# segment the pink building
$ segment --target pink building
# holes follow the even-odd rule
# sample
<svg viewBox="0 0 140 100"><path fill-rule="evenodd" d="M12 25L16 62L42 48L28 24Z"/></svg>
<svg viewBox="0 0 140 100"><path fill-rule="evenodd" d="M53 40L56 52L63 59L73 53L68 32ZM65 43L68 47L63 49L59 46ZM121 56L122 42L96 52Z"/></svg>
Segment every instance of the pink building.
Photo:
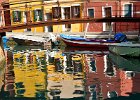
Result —
<svg viewBox="0 0 140 100"><path fill-rule="evenodd" d="M112 97L112 95L116 96L120 96L120 84L119 79L120 81L119 71L116 71L118 70L110 66L107 62L107 56L105 55L100 54L98 55L89 55L85 56L85 62L86 80L85 84L86 88L85 86L87 92L86 99L86 100L90 100L92 97L92 99L95 98L102 98L104 99Z"/></svg>
<svg viewBox="0 0 140 100"><path fill-rule="evenodd" d="M84 5L84 11L87 13L84 13L84 16L91 18L97 18L114 17L130 17L128 18L136 17L140 17L140 1L138 0L106 0L89 0L89 2L85 2ZM109 32L110 30L116 33L117 32L123 32L130 33L134 34L135 31L137 35L138 34L139 28L139 23L133 22L104 22L102 23L89 23L88 27L87 32L93 32L101 34ZM88 24L84 24L85 29L87 27L86 25Z"/></svg>
<svg viewBox="0 0 140 100"><path fill-rule="evenodd" d="M121 91L121 95L124 96L129 96L129 93L140 93L140 89L139 85L140 79L139 81L140 77L140 74L136 72L130 71L122 71L120 72L121 82L121 89L120 87Z"/></svg>

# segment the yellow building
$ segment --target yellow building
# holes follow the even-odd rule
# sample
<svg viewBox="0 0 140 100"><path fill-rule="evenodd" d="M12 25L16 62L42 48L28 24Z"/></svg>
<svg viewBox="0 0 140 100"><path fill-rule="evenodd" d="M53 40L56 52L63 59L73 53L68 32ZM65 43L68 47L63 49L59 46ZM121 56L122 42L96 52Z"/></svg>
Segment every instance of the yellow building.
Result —
<svg viewBox="0 0 140 100"><path fill-rule="evenodd" d="M45 6L44 7L44 19L47 20L54 20L65 19L80 18L82 17L82 13L83 9L82 10L83 6L82 8L83 3L82 0L58 0L60 2L57 2L57 0L52 0L47 1L48 0L44 1ZM78 24L68 24L60 25L56 25L45 27L45 32L53 31L54 32L82 32L83 30L83 24L82 24L76 23Z"/></svg>
<svg viewBox="0 0 140 100"><path fill-rule="evenodd" d="M26 0L15 0L17 1L13 0L9 0L10 7L11 23L13 25L21 24L25 23L29 22L27 23L34 22L38 22L43 20L43 10L42 1L40 0L28 0L30 1ZM44 27L42 26L42 27L28 28L26 29L14 30L11 32L44 32Z"/></svg>
<svg viewBox="0 0 140 100"><path fill-rule="evenodd" d="M9 0L10 8L11 20L11 24L14 25L33 22L57 20L62 19L75 19L82 18L83 6L83 0L32 0L28 1L22 0ZM79 23L75 24L70 24L46 26L30 28L17 30L13 30L13 32L83 32L83 25L82 23Z"/></svg>

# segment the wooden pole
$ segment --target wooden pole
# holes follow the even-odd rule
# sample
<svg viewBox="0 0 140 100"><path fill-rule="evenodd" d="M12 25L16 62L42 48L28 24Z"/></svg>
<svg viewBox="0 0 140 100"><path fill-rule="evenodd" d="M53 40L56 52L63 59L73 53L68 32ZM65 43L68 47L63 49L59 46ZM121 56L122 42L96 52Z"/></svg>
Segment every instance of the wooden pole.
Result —
<svg viewBox="0 0 140 100"><path fill-rule="evenodd" d="M86 34L88 30L89 24L88 22L86 25L86 28L84 34L84 38L86 38Z"/></svg>

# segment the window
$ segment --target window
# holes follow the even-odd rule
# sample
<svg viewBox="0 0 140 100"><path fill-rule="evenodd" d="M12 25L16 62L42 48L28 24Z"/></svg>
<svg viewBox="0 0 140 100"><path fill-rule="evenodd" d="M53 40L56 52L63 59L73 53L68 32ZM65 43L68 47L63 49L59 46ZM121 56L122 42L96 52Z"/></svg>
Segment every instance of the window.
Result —
<svg viewBox="0 0 140 100"><path fill-rule="evenodd" d="M110 91L107 93L108 97L109 98L113 98L118 96L117 92L115 91Z"/></svg>
<svg viewBox="0 0 140 100"><path fill-rule="evenodd" d="M132 17L132 4L125 4L124 7L124 17Z"/></svg>
<svg viewBox="0 0 140 100"><path fill-rule="evenodd" d="M71 12L72 18L80 18L80 6L72 6L71 8Z"/></svg>
<svg viewBox="0 0 140 100"><path fill-rule="evenodd" d="M2 11L0 11L0 22L2 22Z"/></svg>
<svg viewBox="0 0 140 100"><path fill-rule="evenodd" d="M38 10L34 10L34 19L35 23L37 21L42 21L42 10L40 9L36 9Z"/></svg>
<svg viewBox="0 0 140 100"><path fill-rule="evenodd" d="M2 22L2 16L0 14L0 25L1 27L3 23Z"/></svg>
<svg viewBox="0 0 140 100"><path fill-rule="evenodd" d="M31 30L31 28L27 28L27 32L30 32Z"/></svg>
<svg viewBox="0 0 140 100"><path fill-rule="evenodd" d="M94 9L88 9L88 17L90 18L94 18Z"/></svg>
<svg viewBox="0 0 140 100"><path fill-rule="evenodd" d="M127 71L125 72L126 78L131 78L135 76L135 73L132 71Z"/></svg>
<svg viewBox="0 0 140 100"><path fill-rule="evenodd" d="M55 19L61 18L61 7L52 7L52 12L54 20Z"/></svg>
<svg viewBox="0 0 140 100"><path fill-rule="evenodd" d="M0 23L2 20L2 16L0 14Z"/></svg>
<svg viewBox="0 0 140 100"><path fill-rule="evenodd" d="M90 69L92 72L96 72L96 66L95 59L91 58L90 61L91 59L90 65Z"/></svg>
<svg viewBox="0 0 140 100"><path fill-rule="evenodd" d="M21 22L21 11L14 11L12 12L13 16L13 22Z"/></svg>
<svg viewBox="0 0 140 100"><path fill-rule="evenodd" d="M107 58L107 64L105 72L107 76L115 76L114 64L111 62L109 56Z"/></svg>
<svg viewBox="0 0 140 100"><path fill-rule="evenodd" d="M63 8L62 8L64 12L63 13L62 17L65 19L70 19L71 16L70 13L71 15L70 10L71 12L70 7L65 7ZM63 31L67 31L67 32L71 30L71 24L65 24L65 30Z"/></svg>
<svg viewBox="0 0 140 100"><path fill-rule="evenodd" d="M96 85L92 84L94 85L89 86L88 88L91 95L89 98L91 98L88 100L97 100L97 94L96 89Z"/></svg>

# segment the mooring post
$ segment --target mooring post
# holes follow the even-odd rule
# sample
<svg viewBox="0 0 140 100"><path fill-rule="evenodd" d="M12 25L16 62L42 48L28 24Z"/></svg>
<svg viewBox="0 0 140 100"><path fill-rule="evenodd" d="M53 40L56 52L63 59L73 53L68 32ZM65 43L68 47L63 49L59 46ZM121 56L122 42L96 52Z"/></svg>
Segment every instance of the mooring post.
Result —
<svg viewBox="0 0 140 100"><path fill-rule="evenodd" d="M116 33L116 21L114 24L115 30L115 35Z"/></svg>

